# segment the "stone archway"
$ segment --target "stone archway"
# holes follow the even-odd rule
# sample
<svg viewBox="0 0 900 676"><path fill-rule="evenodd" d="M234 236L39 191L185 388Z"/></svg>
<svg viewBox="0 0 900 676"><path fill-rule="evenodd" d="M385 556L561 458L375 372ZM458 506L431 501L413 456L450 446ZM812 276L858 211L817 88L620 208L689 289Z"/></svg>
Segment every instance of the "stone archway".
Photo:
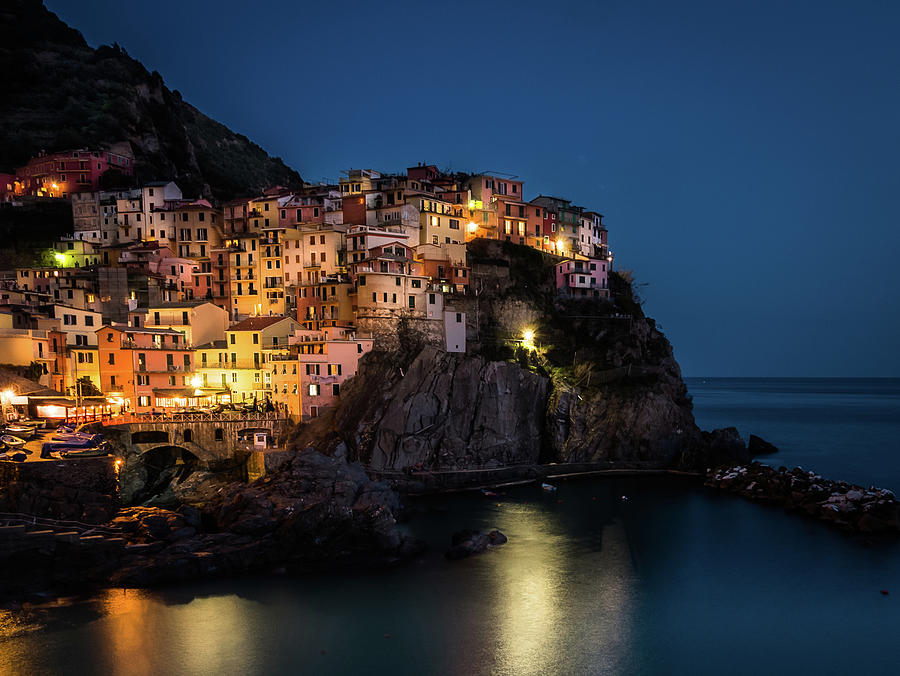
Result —
<svg viewBox="0 0 900 676"><path fill-rule="evenodd" d="M142 453L138 458L139 466L136 474L142 478L142 485L132 487L130 502L143 502L153 497L161 496L172 483L179 483L192 473L199 463L199 458L193 453L181 446L168 444L154 447Z"/></svg>

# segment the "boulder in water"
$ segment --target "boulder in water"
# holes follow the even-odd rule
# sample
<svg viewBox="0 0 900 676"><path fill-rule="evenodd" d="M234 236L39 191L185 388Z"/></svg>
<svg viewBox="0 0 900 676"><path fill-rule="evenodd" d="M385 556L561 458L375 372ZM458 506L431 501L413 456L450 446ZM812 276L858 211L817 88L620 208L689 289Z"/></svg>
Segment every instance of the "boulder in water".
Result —
<svg viewBox="0 0 900 676"><path fill-rule="evenodd" d="M505 544L508 539L502 532L496 529L487 534L483 534L479 531L464 529L453 534L451 540L451 546L445 554L448 559L455 560L482 553L490 547Z"/></svg>
<svg viewBox="0 0 900 676"><path fill-rule="evenodd" d="M750 434L748 442L748 450L752 458L753 457L763 455L769 455L778 452L778 448L774 445L768 442L756 435Z"/></svg>

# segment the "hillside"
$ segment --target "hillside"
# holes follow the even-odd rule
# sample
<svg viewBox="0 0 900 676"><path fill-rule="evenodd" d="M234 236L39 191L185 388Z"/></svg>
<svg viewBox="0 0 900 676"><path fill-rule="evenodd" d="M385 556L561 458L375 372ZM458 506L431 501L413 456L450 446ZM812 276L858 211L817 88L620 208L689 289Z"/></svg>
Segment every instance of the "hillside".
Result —
<svg viewBox="0 0 900 676"><path fill-rule="evenodd" d="M301 182L300 176L280 159L271 157L253 142L203 114L181 98L180 92L167 89L160 73L151 72L116 45L92 49L78 31L68 26L38 0L5 0L0 7L0 72L4 73L3 95L0 99L0 172L13 170L39 151L104 146L123 141L130 142L137 164L139 181L175 178L187 196L201 195L221 200L249 194L275 184L294 186Z"/></svg>

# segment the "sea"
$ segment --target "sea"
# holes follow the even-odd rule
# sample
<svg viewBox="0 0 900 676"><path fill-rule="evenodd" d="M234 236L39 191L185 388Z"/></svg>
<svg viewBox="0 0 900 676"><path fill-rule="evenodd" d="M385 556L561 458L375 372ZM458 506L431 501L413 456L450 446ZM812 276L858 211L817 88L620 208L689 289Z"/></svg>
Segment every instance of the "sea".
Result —
<svg viewBox="0 0 900 676"><path fill-rule="evenodd" d="M429 552L415 562L395 569L296 576L270 575L192 583L148 591L113 589L80 598L40 598L21 609L0 611L0 674L111 674L115 675L242 674L524 674L900 674L900 544L847 536L813 520L710 491L686 480L664 477L617 477L559 482L555 495L533 486L514 487L495 499L470 493L418 500L406 528L429 543ZM688 379L698 423L705 429L734 425L745 436L756 434L777 445L781 451L764 459L774 465L797 466L861 484L900 490L900 379L731 379ZM442 556L453 530L501 528L510 542L479 556L451 563Z"/></svg>

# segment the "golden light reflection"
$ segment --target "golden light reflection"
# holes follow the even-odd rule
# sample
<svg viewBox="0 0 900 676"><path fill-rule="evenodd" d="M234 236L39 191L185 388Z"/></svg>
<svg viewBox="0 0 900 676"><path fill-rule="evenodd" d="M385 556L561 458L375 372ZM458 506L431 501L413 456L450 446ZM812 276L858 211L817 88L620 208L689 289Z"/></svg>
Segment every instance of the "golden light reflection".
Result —
<svg viewBox="0 0 900 676"><path fill-rule="evenodd" d="M252 655L254 651L253 639L248 635L246 614L253 605L236 596L195 597L186 603L167 605L152 595L138 590L120 590L108 590L103 600L103 609L106 616L101 622L104 648L107 652L109 662L106 674L165 674L166 654L171 655L174 646L181 659L180 668L181 673L231 673L229 661L234 654ZM160 650L160 646L170 646L167 650Z"/></svg>
<svg viewBox="0 0 900 676"><path fill-rule="evenodd" d="M506 517L515 509L514 522L502 525L510 537L509 551L493 558L498 603L494 623L495 662L492 673L515 674L550 674L573 664L573 654L584 660L585 673L616 673L625 666L623 659L628 655L636 575L632 565L628 543L620 521L602 527L600 550L589 552L571 550L571 533L560 521L560 514L539 506L509 504ZM582 560L575 566L571 565L574 556Z"/></svg>

